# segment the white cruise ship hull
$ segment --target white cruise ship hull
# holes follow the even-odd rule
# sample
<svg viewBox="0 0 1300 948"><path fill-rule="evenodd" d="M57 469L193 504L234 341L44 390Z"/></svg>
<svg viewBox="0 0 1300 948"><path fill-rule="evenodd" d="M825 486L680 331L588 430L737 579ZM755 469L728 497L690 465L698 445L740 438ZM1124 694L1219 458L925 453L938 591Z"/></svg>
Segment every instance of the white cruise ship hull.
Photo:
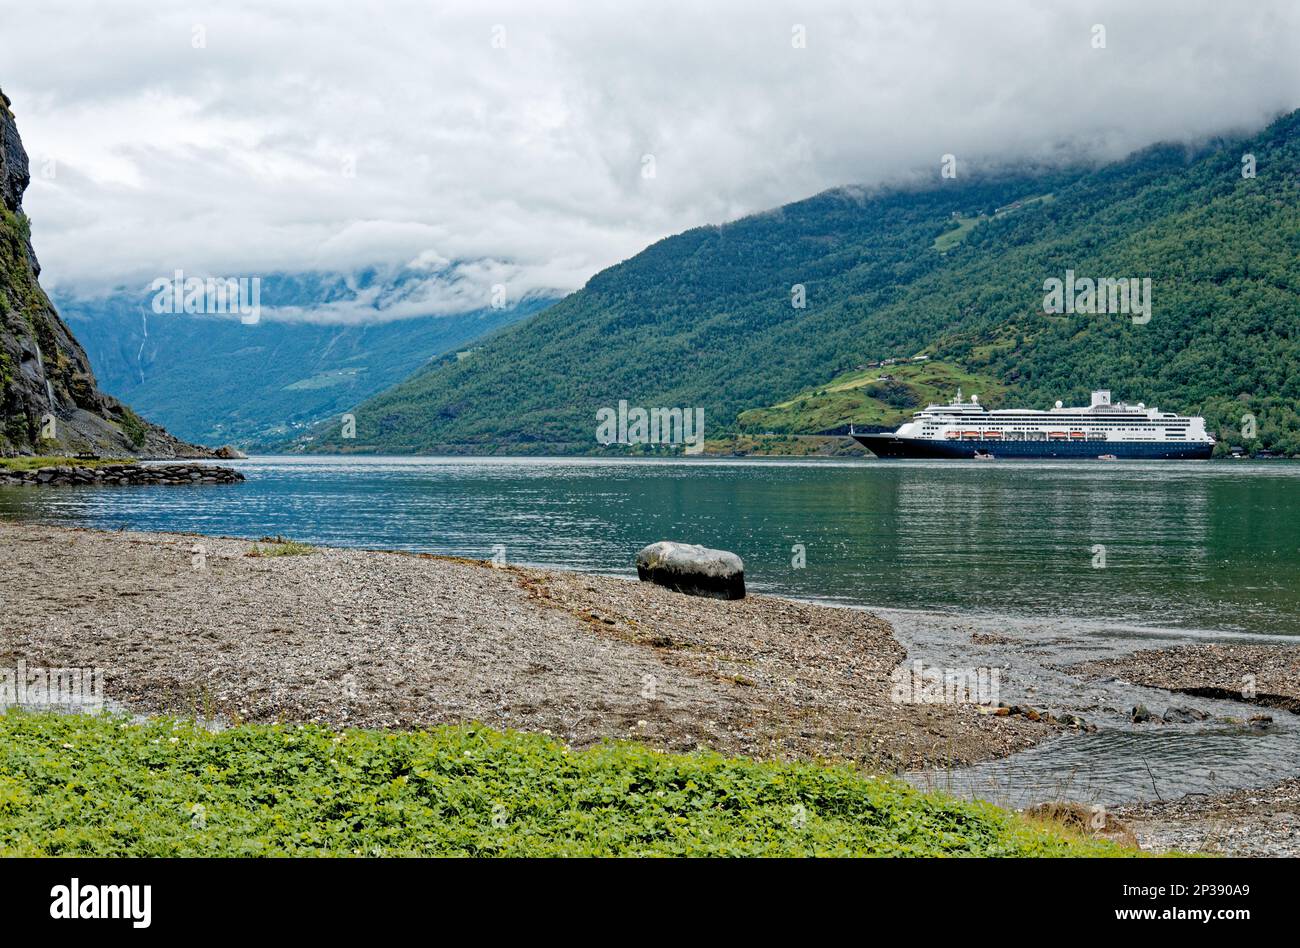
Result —
<svg viewBox="0 0 1300 948"><path fill-rule="evenodd" d="M929 439L900 437L891 433L877 434L853 434L854 438L879 458L974 458L976 454L990 454L997 458L1057 458L1096 459L1104 454L1123 459L1172 460L1202 460L1210 458L1214 443L1186 442L1070 440L1018 441L991 439Z"/></svg>

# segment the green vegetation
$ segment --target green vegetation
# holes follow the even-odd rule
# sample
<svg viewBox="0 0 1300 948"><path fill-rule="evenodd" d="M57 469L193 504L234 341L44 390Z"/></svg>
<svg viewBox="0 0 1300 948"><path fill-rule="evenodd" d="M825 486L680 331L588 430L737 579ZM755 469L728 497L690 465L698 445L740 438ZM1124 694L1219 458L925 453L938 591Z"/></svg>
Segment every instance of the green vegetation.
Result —
<svg viewBox="0 0 1300 948"><path fill-rule="evenodd" d="M119 417L119 424L129 443L133 447L137 448L143 445L148 433L147 427L141 418L129 407L122 404Z"/></svg>
<svg viewBox="0 0 1300 948"><path fill-rule="evenodd" d="M0 285L4 290L7 310L11 308L19 310L24 319L30 320L34 313L48 306L48 301L40 289L27 259L27 244L30 238L30 222L25 214L12 212L0 204Z"/></svg>
<svg viewBox="0 0 1300 948"><path fill-rule="evenodd" d="M935 238L932 247L942 253L945 253L964 241L974 228L981 222L1020 210L1024 207L1039 202L1050 202L1056 198L1052 193L1023 199L1004 207L991 209L988 213L983 213L973 216L967 216L955 211L949 229Z"/></svg>
<svg viewBox="0 0 1300 948"><path fill-rule="evenodd" d="M1133 852L1027 821L994 807L921 792L891 779L872 779L846 767L756 762L708 754L669 755L622 743L576 753L544 737L465 726L421 732L333 731L314 726L243 725L215 733L187 722L13 712L0 716L0 856L164 856L361 855L365 856L816 855L1115 856Z"/></svg>
<svg viewBox="0 0 1300 948"><path fill-rule="evenodd" d="M318 373L308 378L299 380L283 387L285 391L306 391L332 387L342 385L353 385L360 374L366 371L365 366L358 367L340 368Z"/></svg>
<svg viewBox="0 0 1300 948"><path fill-rule="evenodd" d="M1221 439L1241 444L1242 415L1256 415L1259 436L1247 445L1300 453L1300 265L1300 116L1299 112L1280 119L1251 139L1203 147L1155 146L1110 166L981 180L971 177L918 191L835 191L720 227L701 227L667 239L593 278L582 291L486 341L469 359L443 358L356 409L358 439L344 442L335 426L320 439L322 450L537 452L595 451L595 411L624 399L634 406L703 406L710 439L733 434L755 419L743 413L818 391L865 363L927 351L935 360L1005 386L1007 401L1046 408L1057 399L1085 405L1091 388L1108 387L1118 399L1204 414ZM1082 276L1151 278L1153 310L1151 322L1138 326L1123 315L1044 316L1044 280L1064 277L1067 268ZM953 232L955 212L962 219L985 217L944 253L934 252L935 240ZM809 423L822 430L867 418L816 411ZM1258 158L1258 178L1241 178L1241 155L1248 150ZM791 306L794 285L805 286L807 308Z"/></svg>
<svg viewBox="0 0 1300 948"><path fill-rule="evenodd" d="M987 219L983 214L972 218L958 215L954 219L954 227L935 238L932 247L941 252L946 252L964 241L976 225Z"/></svg>
<svg viewBox="0 0 1300 948"><path fill-rule="evenodd" d="M909 418L914 411L928 404L950 402L960 387L965 397L977 393L984 403L996 408L1006 388L991 378L974 374L949 363L927 361L902 363L845 373L821 387L770 407L742 412L738 420L740 427L748 431L777 432L839 432L847 428L847 418L863 429L873 426L894 428Z"/></svg>
<svg viewBox="0 0 1300 948"><path fill-rule="evenodd" d="M59 381L69 382L68 365L55 343L49 302L39 285L28 258L28 242L30 238L30 222L25 214L12 212L0 202L0 288L3 292L3 304L0 308L0 450L58 449L61 445L51 442L43 446L38 440L38 429L28 414L22 378L16 367L21 357L18 339L24 337L34 338L44 358L47 376Z"/></svg>
<svg viewBox="0 0 1300 948"><path fill-rule="evenodd" d="M282 537L277 535L276 537L263 537L260 543L255 544L246 555L252 557L270 557L300 555L305 555L315 552L315 547L310 545Z"/></svg>
<svg viewBox="0 0 1300 948"><path fill-rule="evenodd" d="M0 469L18 472L34 470L46 467L67 466L93 468L111 465L132 464L136 463L135 458L94 458L82 459L65 456L20 456L9 458L0 458Z"/></svg>

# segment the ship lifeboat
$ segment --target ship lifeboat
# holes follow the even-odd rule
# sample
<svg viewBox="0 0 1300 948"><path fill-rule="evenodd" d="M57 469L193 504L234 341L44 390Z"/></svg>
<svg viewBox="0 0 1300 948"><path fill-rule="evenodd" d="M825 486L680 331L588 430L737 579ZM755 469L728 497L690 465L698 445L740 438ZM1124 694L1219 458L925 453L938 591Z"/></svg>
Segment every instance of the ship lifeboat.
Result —
<svg viewBox="0 0 1300 948"><path fill-rule="evenodd" d="M955 439L959 440L962 436L961 432L957 431L950 431L945 434L945 437L949 439Z"/></svg>
<svg viewBox="0 0 1300 948"><path fill-rule="evenodd" d="M1002 432L998 431L988 431L983 433L984 439L1002 439Z"/></svg>
<svg viewBox="0 0 1300 948"><path fill-rule="evenodd" d="M1084 439L1085 437L1084 432L1070 432L1070 438L1075 439Z"/></svg>
<svg viewBox="0 0 1300 948"><path fill-rule="evenodd" d="M1058 440L1067 438L1067 432L1048 432L1048 439Z"/></svg>
<svg viewBox="0 0 1300 948"><path fill-rule="evenodd" d="M964 438L971 439L977 439L981 438L981 432L977 431L966 431L962 433Z"/></svg>

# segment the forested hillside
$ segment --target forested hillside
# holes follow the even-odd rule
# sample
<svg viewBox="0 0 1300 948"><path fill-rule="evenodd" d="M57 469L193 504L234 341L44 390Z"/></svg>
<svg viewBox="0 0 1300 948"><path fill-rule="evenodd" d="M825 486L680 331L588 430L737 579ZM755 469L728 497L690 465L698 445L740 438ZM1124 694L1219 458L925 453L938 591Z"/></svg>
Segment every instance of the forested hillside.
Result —
<svg viewBox="0 0 1300 948"><path fill-rule="evenodd" d="M594 277L582 291L496 336L466 359L444 358L358 408L355 442L328 431L315 444L330 450L534 452L594 451L597 408L618 404L704 408L709 437L772 423L772 416L739 414L794 398L875 360L926 351L934 360L1003 388L1002 400L1047 407L1054 399L1085 403L1090 388L1108 387L1120 398L1205 414L1223 439L1242 444L1241 419L1248 412L1259 419L1255 446L1300 453L1300 177L1300 113L1292 113L1247 141L1158 146L1102 168L940 181L924 189L870 193L844 188L721 227L701 227L659 242L635 257ZM1151 319L1143 324L1123 315L1044 315L1044 280L1064 277L1068 269L1082 277L1151 278ZM1242 176L1244 154L1254 155L1256 176ZM794 285L805 288L806 307L791 305ZM856 416L850 400L836 420L846 424Z"/></svg>

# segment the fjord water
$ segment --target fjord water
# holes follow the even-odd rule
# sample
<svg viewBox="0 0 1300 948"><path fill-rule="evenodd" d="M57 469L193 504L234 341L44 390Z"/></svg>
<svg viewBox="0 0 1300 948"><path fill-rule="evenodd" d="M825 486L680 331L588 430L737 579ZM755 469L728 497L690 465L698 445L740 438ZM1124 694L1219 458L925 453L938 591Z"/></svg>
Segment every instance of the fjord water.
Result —
<svg viewBox="0 0 1300 948"><path fill-rule="evenodd" d="M1003 697L1079 712L1105 726L1102 734L1076 737L944 780L956 789L975 789L975 782L1040 784L1082 767L1109 800L1151 795L1146 765L1156 760L1162 795L1258 782L1300 765L1297 731L1282 720L1270 735L1249 736L1225 727L1133 729L1121 719L1125 704L1198 704L1221 715L1247 716L1246 708L1079 680L1058 670L1068 662L1188 641L1300 641L1300 465L1285 462L970 462L954 461L490 459L269 457L232 462L249 480L230 487L0 489L0 516L98 528L197 532L258 538L277 534L316 544L426 551L486 559L503 550L506 561L634 576L633 556L646 543L669 538L733 550L744 557L750 590L884 610L913 655L947 668L989 663L1003 668ZM996 632L1020 640L1020 647L974 646L974 631Z"/></svg>
<svg viewBox="0 0 1300 948"><path fill-rule="evenodd" d="M293 457L232 462L249 480L234 487L9 489L0 493L0 516L115 529L192 531L250 537L281 535L319 544L417 550L489 559L499 543L510 561L632 575L633 554L644 544L666 538L730 549L743 556L751 589L858 605L1097 620L1123 624L1300 635L1300 466L1285 462L958 462L474 459ZM798 545L803 547L805 566L797 569Z"/></svg>

